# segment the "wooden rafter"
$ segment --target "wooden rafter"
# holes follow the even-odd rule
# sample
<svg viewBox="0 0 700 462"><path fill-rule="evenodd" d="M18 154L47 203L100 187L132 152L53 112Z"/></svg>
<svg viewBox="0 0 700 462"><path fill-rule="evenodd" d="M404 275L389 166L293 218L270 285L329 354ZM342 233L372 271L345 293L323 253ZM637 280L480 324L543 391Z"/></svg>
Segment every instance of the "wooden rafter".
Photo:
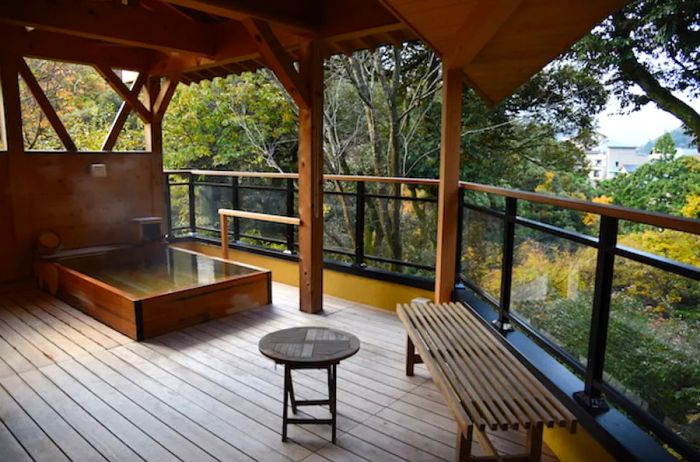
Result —
<svg viewBox="0 0 700 462"><path fill-rule="evenodd" d="M119 77L114 72L111 68L103 65L99 65L94 67L98 72L109 84L131 107L131 109L135 110L144 123L150 123L152 118L152 114L138 98L138 92L135 96Z"/></svg>
<svg viewBox="0 0 700 462"><path fill-rule="evenodd" d="M215 55L215 38L206 24L191 21L173 16L168 17L135 5L124 5L119 2L89 2L85 0L23 0L0 2L0 22L22 26L28 26L64 34L102 40L114 43L166 51L182 52L208 56Z"/></svg>
<svg viewBox="0 0 700 462"><path fill-rule="evenodd" d="M165 55L155 50L115 45L91 39L67 35L54 32L38 30L28 31L21 27L4 24L0 24L0 40L4 52L17 56L21 56L84 64L107 63L115 68L132 70L137 71L150 68L156 61L165 59Z"/></svg>
<svg viewBox="0 0 700 462"><path fill-rule="evenodd" d="M160 121L164 118L165 113L179 82L179 77L171 77L165 81L165 84L161 88L152 109L154 120Z"/></svg>
<svg viewBox="0 0 700 462"><path fill-rule="evenodd" d="M18 65L19 73L32 94L62 143L67 151L76 151L77 148L68 132L35 77L26 63L24 59L20 59Z"/></svg>
<svg viewBox="0 0 700 462"><path fill-rule="evenodd" d="M450 67L464 66L473 60L495 35L521 4L524 0L481 0L475 6L462 25L454 35L452 42L454 46L444 54L444 60Z"/></svg>
<svg viewBox="0 0 700 462"><path fill-rule="evenodd" d="M264 59L267 66L271 68L289 94L299 106L308 108L310 104L309 90L294 67L292 58L278 40L267 23L253 19L244 22L244 24L249 31L258 46L260 53Z"/></svg>
<svg viewBox="0 0 700 462"><path fill-rule="evenodd" d="M256 19L279 25L294 31L302 33L314 33L318 28L315 18L315 14L312 3L307 0L282 0L261 2L257 0L167 0L168 3L218 16L239 20Z"/></svg>
<svg viewBox="0 0 700 462"><path fill-rule="evenodd" d="M102 147L102 151L111 151L114 147L130 113L131 113L131 105L124 99L110 128L109 132L104 141ZM129 91L137 99L148 77L146 73L140 73L137 78L133 83Z"/></svg>

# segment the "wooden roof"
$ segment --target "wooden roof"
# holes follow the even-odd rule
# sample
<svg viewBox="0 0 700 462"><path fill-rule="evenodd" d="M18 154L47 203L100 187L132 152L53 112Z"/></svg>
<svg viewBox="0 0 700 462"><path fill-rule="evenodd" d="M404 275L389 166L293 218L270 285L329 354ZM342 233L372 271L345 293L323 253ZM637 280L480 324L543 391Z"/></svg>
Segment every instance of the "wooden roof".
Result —
<svg viewBox="0 0 700 462"><path fill-rule="evenodd" d="M623 0L432 0L203 0L24 0L0 2L0 53L35 57L145 71L152 75L178 75L181 82L188 83L271 66L269 50L267 54L260 47L259 24L264 24L280 49L295 58L299 44L308 39L323 40L327 54L352 52L359 49L372 49L385 44L398 44L420 38L435 49L449 65L462 67L466 78L488 102L496 102L505 97L614 10L624 4Z"/></svg>

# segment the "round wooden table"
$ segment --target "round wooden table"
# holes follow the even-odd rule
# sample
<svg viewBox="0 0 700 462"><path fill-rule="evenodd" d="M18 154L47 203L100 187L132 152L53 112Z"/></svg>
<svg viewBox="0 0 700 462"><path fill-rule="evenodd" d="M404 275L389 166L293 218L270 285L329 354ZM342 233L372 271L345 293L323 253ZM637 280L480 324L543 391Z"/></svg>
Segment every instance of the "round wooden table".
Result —
<svg viewBox="0 0 700 462"><path fill-rule="evenodd" d="M323 327L297 327L276 331L266 335L259 341L259 349L262 354L285 367L284 374L283 423L282 441L287 441L287 424L328 424L332 426L332 443L336 441L336 367L339 362L357 353L360 347L360 341L355 335L339 330ZM326 369L328 378L328 399L300 400L295 400L291 373L292 369ZM288 418L288 405L291 401L292 411L295 415L298 406L329 405L332 419Z"/></svg>

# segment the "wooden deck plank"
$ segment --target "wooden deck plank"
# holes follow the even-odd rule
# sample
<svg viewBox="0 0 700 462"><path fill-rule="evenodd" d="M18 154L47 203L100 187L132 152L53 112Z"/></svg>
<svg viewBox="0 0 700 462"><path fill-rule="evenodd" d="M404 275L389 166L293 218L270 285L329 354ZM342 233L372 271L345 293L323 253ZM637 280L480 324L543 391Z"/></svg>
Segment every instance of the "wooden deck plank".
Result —
<svg viewBox="0 0 700 462"><path fill-rule="evenodd" d="M42 429L69 459L89 461L105 461L104 457L96 450L58 414L18 376L14 375L0 379L0 383L25 412L30 416L33 421L38 423Z"/></svg>
<svg viewBox="0 0 700 462"><path fill-rule="evenodd" d="M3 387L0 387L0 420L2 420L3 428L7 428L12 434L18 444L28 452L33 460L40 461L61 461L68 460L66 456L19 405L15 401L6 391ZM5 446L4 443L0 448L0 460L13 460L10 456L10 445Z"/></svg>
<svg viewBox="0 0 700 462"><path fill-rule="evenodd" d="M211 321L138 344L58 300L27 287L0 295L0 460L63 460L81 453L80 459L117 459L116 451L123 451L120 460L137 459L164 461L256 460L322 462L373 461L441 461L453 458L455 421L424 366L418 366L414 377L404 375L405 332L395 314L326 296L326 311L319 316L299 312L297 288L273 283L273 305ZM265 333L297 325L320 325L348 330L362 338L360 353L342 363L338 369L338 445L331 444L328 426L290 426L290 443L281 444L282 370L259 353L257 343ZM325 373L295 370L294 383L298 400L324 397L327 389ZM497 449L520 453L525 444L523 432L492 436ZM303 408L302 416L325 417L328 411L326 407ZM557 461L545 447L544 462ZM474 455L484 453L475 443Z"/></svg>
<svg viewBox="0 0 700 462"><path fill-rule="evenodd" d="M144 432L95 395L92 391L88 389L58 366L54 365L42 368L42 373L67 395L69 396L90 415L93 421L97 421L128 446L130 450L148 460L155 460L167 462L178 460L174 455L151 438Z"/></svg>
<svg viewBox="0 0 700 462"><path fill-rule="evenodd" d="M214 458L176 430L180 428L176 420L164 405L159 405L159 401L150 397L135 385L92 357L83 357L76 361L61 362L60 367L83 385L96 393L107 405L116 410L133 425L134 429L147 435L157 442L171 454L182 460L201 461L214 461ZM164 453L163 460L167 460L171 457Z"/></svg>
<svg viewBox="0 0 700 462"><path fill-rule="evenodd" d="M22 378L36 394L41 396L52 409L77 432L97 451L106 459L112 461L138 461L142 458L104 427L100 422L93 417L58 388L38 370L22 373Z"/></svg>

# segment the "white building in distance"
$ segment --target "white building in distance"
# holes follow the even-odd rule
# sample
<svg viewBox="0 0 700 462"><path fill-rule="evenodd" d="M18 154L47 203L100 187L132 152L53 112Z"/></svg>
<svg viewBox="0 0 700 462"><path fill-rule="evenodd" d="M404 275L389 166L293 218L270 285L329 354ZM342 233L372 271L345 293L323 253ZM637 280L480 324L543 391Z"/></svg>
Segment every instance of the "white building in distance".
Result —
<svg viewBox="0 0 700 462"><path fill-rule="evenodd" d="M587 151L586 154L590 169L589 177L595 183L605 179L609 179L614 177L620 173L630 173L636 170L640 166L650 160L649 155L638 151L638 147L608 144L606 139L602 139L600 144L596 147Z"/></svg>

